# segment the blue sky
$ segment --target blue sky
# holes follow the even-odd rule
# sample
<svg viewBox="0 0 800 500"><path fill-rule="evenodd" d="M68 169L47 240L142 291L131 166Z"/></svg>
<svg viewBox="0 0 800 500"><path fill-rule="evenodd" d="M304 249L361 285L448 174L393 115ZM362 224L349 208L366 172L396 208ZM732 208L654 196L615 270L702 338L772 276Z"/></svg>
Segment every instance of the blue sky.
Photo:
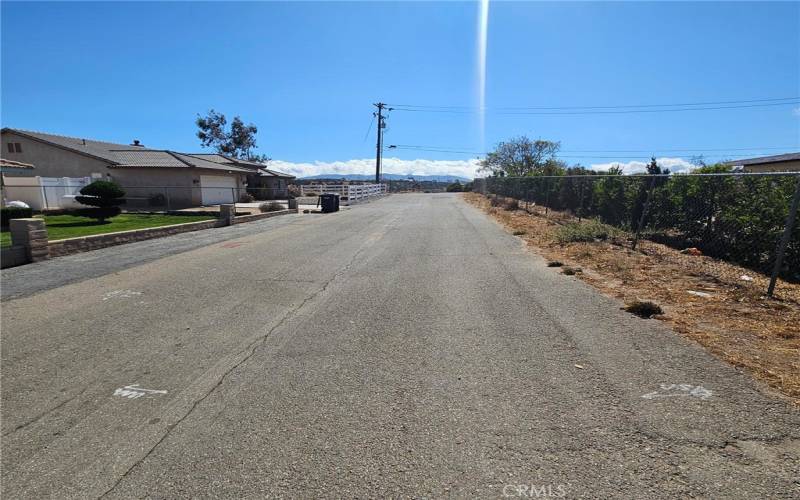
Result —
<svg viewBox="0 0 800 500"><path fill-rule="evenodd" d="M200 151L193 118L211 108L259 125L258 150L275 159L275 166L301 174L337 171L370 172L374 159L374 125L365 141L374 102L420 105L477 107L478 103L478 4L449 2L144 3L2 3L2 125L126 143L139 138L146 146L187 151ZM800 150L800 104L765 107L679 112L559 115L501 114L496 108L633 105L800 97L800 3L585 3L491 2L488 32L485 140L482 136L477 109L466 113L390 112L386 144L430 146L469 153L388 150L385 172L471 174L475 156L504 138L520 135L561 141L566 161L597 167L654 153L676 169L690 152L669 149L725 149L706 153L707 159L785 152L777 148ZM637 153L616 153L608 150L633 150Z"/></svg>

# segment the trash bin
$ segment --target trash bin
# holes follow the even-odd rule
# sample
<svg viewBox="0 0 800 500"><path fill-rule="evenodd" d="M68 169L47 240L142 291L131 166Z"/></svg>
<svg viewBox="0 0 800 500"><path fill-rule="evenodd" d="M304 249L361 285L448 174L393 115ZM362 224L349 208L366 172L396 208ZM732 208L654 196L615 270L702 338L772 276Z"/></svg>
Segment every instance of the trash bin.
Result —
<svg viewBox="0 0 800 500"><path fill-rule="evenodd" d="M319 201L321 205L321 212L326 213L334 212L339 210L339 195L331 193L320 194Z"/></svg>

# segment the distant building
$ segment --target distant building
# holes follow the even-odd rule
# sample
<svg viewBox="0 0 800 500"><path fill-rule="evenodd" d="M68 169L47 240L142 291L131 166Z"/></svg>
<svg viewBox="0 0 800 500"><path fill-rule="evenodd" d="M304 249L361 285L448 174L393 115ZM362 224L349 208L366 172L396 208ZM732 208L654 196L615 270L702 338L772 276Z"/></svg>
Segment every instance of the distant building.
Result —
<svg viewBox="0 0 800 500"><path fill-rule="evenodd" d="M800 153L788 153L785 154L736 160L727 162L724 164L734 167L741 167L744 172L800 172Z"/></svg>

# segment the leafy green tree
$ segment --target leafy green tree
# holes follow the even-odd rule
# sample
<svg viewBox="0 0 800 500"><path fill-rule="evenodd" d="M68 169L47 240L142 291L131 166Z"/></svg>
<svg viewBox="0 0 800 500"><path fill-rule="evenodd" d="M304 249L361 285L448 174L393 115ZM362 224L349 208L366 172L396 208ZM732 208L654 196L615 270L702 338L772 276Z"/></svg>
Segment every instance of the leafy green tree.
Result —
<svg viewBox="0 0 800 500"><path fill-rule="evenodd" d="M239 116L234 116L229 129L227 127L227 120L224 114L211 110L204 116L198 115L195 122L198 128L197 135L203 147L212 147L217 153L245 160L265 163L269 161L268 156L256 154L253 150L257 148L256 141L257 128L253 123L245 124Z"/></svg>
<svg viewBox="0 0 800 500"><path fill-rule="evenodd" d="M665 184L667 180L667 177L659 178L649 178L645 177L639 179L638 186L636 186L636 192L632 207L631 214L630 225L633 229L638 225L650 190L654 190ZM655 157L651 157L651 161L646 167L645 175L664 175L670 173L669 169L663 169L659 166ZM651 209L650 214L654 213Z"/></svg>
<svg viewBox="0 0 800 500"><path fill-rule="evenodd" d="M524 136L520 136L498 144L494 151L488 153L485 159L481 161L481 170L487 172L496 177L520 177L548 172L554 172L561 166L556 159L556 155L560 147L560 143L546 140L532 140Z"/></svg>
<svg viewBox="0 0 800 500"><path fill-rule="evenodd" d="M97 219L100 223L104 223L107 219L117 215L121 212L120 205L124 204L125 191L120 186L113 182L97 180L80 189L80 196L75 197L76 201L82 204L94 207L90 209L83 209L78 211L79 215Z"/></svg>
<svg viewBox="0 0 800 500"><path fill-rule="evenodd" d="M616 165L605 172L593 186L591 211L592 215L599 216L603 222L620 227L625 227L628 220L628 205L626 195L626 179L623 177L622 168Z"/></svg>

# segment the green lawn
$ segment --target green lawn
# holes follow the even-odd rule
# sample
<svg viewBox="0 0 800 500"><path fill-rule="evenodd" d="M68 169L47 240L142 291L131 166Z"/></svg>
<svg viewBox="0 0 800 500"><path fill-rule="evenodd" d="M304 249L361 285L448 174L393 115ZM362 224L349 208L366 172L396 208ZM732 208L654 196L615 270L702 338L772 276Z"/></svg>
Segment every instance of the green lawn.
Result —
<svg viewBox="0 0 800 500"><path fill-rule="evenodd" d="M98 234L155 227L215 219L211 216L185 215L122 214L108 220L102 224L93 219L68 215L53 215L44 217L49 239L56 240ZM10 245L10 233L4 230L0 235L0 245L5 246Z"/></svg>

